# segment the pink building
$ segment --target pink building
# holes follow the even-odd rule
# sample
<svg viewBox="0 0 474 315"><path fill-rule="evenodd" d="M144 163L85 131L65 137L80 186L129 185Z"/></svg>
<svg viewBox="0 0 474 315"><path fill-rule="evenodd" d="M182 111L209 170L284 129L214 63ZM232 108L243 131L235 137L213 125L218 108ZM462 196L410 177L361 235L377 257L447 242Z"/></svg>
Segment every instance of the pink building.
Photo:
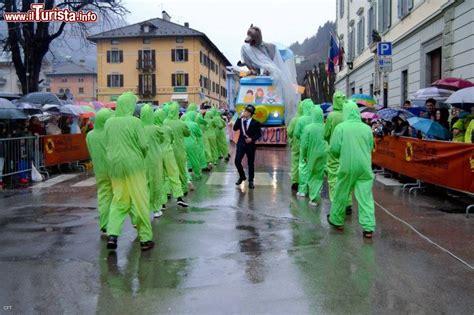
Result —
<svg viewBox="0 0 474 315"><path fill-rule="evenodd" d="M74 63L70 61L69 62L63 63L53 66L53 71L47 74L47 78L49 79L50 88L50 92L57 94L68 94L72 96L73 100L78 101L89 101L96 100L97 76L93 69L88 68L83 65Z"/></svg>

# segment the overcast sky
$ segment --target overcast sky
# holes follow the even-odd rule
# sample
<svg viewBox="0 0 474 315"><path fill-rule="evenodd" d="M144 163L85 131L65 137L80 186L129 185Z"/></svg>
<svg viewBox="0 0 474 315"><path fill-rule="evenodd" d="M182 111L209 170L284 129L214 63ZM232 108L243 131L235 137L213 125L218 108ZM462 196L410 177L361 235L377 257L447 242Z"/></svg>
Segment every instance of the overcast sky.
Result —
<svg viewBox="0 0 474 315"><path fill-rule="evenodd" d="M152 18L161 17L162 8L172 16L172 21L181 25L185 22L189 22L191 27L206 34L228 58L235 65L240 58L240 49L248 28L252 23L262 29L264 41L281 43L287 45L297 41L302 42L305 38L315 34L319 26L330 20L334 21L336 12L335 5L335 0L219 0L124 0L126 8L131 12L127 18L127 22L131 24Z"/></svg>

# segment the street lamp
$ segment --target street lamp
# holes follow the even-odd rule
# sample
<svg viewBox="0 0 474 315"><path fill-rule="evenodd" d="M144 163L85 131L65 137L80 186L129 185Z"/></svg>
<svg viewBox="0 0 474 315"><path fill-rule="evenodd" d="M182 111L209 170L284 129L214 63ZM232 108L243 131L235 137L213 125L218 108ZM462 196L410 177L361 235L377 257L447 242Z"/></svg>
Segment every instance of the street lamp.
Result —
<svg viewBox="0 0 474 315"><path fill-rule="evenodd" d="M26 74L26 91L28 95L29 92L29 77L30 73L28 71Z"/></svg>

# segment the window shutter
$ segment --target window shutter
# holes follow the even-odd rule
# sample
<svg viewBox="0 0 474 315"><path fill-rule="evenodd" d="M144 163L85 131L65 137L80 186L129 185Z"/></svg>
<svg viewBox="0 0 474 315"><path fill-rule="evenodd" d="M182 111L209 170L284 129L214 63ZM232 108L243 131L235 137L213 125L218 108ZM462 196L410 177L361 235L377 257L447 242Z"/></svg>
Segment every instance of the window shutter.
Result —
<svg viewBox="0 0 474 315"><path fill-rule="evenodd" d="M140 68L141 69L143 65L142 64L142 60L143 52L142 50L138 50L138 68Z"/></svg>
<svg viewBox="0 0 474 315"><path fill-rule="evenodd" d="M111 87L111 75L107 75L107 87Z"/></svg>
<svg viewBox="0 0 474 315"><path fill-rule="evenodd" d="M173 86L177 86L175 85L176 79L176 74L172 74L171 77L171 82L172 80L171 85Z"/></svg>
<svg viewBox="0 0 474 315"><path fill-rule="evenodd" d="M404 16L404 12L403 12L404 7L402 2L405 0L397 0L397 8L398 18L400 18Z"/></svg>
<svg viewBox="0 0 474 315"><path fill-rule="evenodd" d="M185 86L188 86L189 84L189 76L186 72L185 77Z"/></svg>
<svg viewBox="0 0 474 315"><path fill-rule="evenodd" d="M138 90L139 94L142 94L143 92L143 76L144 75L140 74L138 76Z"/></svg>
<svg viewBox="0 0 474 315"><path fill-rule="evenodd" d="M384 0L380 0L377 2L378 8L378 18L377 29L379 32L383 32L384 28L383 18L384 14L383 5Z"/></svg>
<svg viewBox="0 0 474 315"><path fill-rule="evenodd" d="M122 63L123 61L123 52L121 49L119 52L119 62Z"/></svg>
<svg viewBox="0 0 474 315"><path fill-rule="evenodd" d="M409 10L413 9L414 1L412 0L406 0L408 1L408 5L407 6L408 10Z"/></svg>
<svg viewBox="0 0 474 315"><path fill-rule="evenodd" d="M121 74L120 77L120 87L123 87L124 85L124 75Z"/></svg>
<svg viewBox="0 0 474 315"><path fill-rule="evenodd" d="M152 66L155 67L156 65L156 57L155 50L152 50Z"/></svg>
<svg viewBox="0 0 474 315"><path fill-rule="evenodd" d="M173 49L171 51L171 58L172 62L175 62L175 51L177 50Z"/></svg>
<svg viewBox="0 0 474 315"><path fill-rule="evenodd" d="M188 49L184 49L184 61L188 61Z"/></svg>
<svg viewBox="0 0 474 315"><path fill-rule="evenodd" d="M384 22L385 20L384 27L385 27L384 30L387 30L391 25L391 4L391 0L384 0Z"/></svg>
<svg viewBox="0 0 474 315"><path fill-rule="evenodd" d="M153 95L156 94L156 75L154 74L152 74L152 93Z"/></svg>
<svg viewBox="0 0 474 315"><path fill-rule="evenodd" d="M110 63L111 51L107 51L107 63Z"/></svg>

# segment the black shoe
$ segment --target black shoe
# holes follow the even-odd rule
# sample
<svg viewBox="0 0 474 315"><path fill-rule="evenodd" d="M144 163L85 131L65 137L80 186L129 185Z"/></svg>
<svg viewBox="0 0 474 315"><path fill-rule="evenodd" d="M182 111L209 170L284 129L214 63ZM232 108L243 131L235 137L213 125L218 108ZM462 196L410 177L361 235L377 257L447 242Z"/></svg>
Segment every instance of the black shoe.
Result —
<svg viewBox="0 0 474 315"><path fill-rule="evenodd" d="M291 190L294 191L298 191L298 183L293 183L291 187Z"/></svg>
<svg viewBox="0 0 474 315"><path fill-rule="evenodd" d="M208 167L205 168L201 170L204 172L209 172L212 170Z"/></svg>
<svg viewBox="0 0 474 315"><path fill-rule="evenodd" d="M180 197L179 199L178 197L177 205L181 207L186 208L190 206Z"/></svg>
<svg viewBox="0 0 474 315"><path fill-rule="evenodd" d="M330 214L327 214L327 222L333 227L339 230L343 230L344 228L344 226L342 225L337 225L331 222L330 219Z"/></svg>
<svg viewBox="0 0 474 315"><path fill-rule="evenodd" d="M249 182L249 187L250 189L254 189L255 187L253 182Z"/></svg>
<svg viewBox="0 0 474 315"><path fill-rule="evenodd" d="M367 239L372 239L373 233L372 231L363 231L363 237Z"/></svg>
<svg viewBox="0 0 474 315"><path fill-rule="evenodd" d="M229 153L225 159L225 160L227 163L230 159L230 155Z"/></svg>
<svg viewBox="0 0 474 315"><path fill-rule="evenodd" d="M144 251L152 249L155 245L155 243L154 242L150 240L151 241L141 242L140 243L142 252L143 251Z"/></svg>
<svg viewBox="0 0 474 315"><path fill-rule="evenodd" d="M352 207L351 206L347 206L346 209L346 215L351 215L352 213Z"/></svg>
<svg viewBox="0 0 474 315"><path fill-rule="evenodd" d="M245 177L243 178L239 178L239 180L234 184L238 185L240 185L247 179Z"/></svg>
<svg viewBox="0 0 474 315"><path fill-rule="evenodd" d="M107 245L107 249L115 250L117 247L117 236L111 236L113 235L109 236L108 235Z"/></svg>

